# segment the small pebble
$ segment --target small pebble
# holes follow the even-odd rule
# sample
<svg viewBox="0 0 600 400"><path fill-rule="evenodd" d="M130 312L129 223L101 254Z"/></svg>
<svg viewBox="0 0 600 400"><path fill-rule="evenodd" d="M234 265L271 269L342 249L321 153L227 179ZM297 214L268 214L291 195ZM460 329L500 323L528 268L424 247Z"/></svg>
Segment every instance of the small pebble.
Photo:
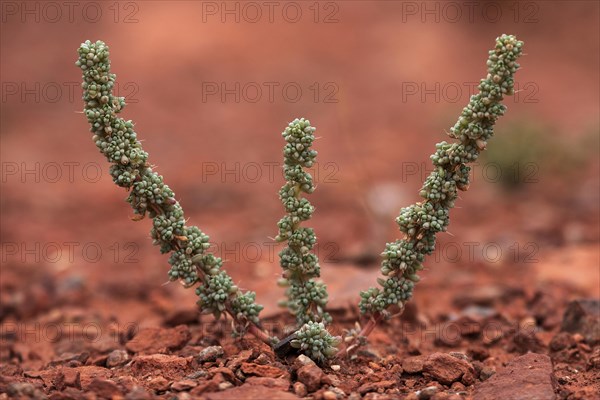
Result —
<svg viewBox="0 0 600 400"><path fill-rule="evenodd" d="M496 373L496 371L493 367L485 366L480 370L479 376L480 380L484 381L488 379Z"/></svg>
<svg viewBox="0 0 600 400"><path fill-rule="evenodd" d="M294 382L293 389L295 394L300 397L304 397L306 396L308 392L306 387L307 386L300 382L296 382L295 384Z"/></svg>
<svg viewBox="0 0 600 400"><path fill-rule="evenodd" d="M126 363L129 359L129 356L126 350L113 350L108 356L106 361L106 365L109 369L110 368L122 365Z"/></svg>
<svg viewBox="0 0 600 400"><path fill-rule="evenodd" d="M220 346L211 346L204 349L198 354L197 359L199 363L208 362L214 362L219 357L223 356L224 352L223 348Z"/></svg>

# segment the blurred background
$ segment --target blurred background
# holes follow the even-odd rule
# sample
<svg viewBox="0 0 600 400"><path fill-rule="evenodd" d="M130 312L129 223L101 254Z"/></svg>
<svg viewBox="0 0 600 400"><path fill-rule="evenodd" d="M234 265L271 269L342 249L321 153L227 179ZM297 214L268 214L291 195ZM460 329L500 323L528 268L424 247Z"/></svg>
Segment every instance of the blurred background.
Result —
<svg viewBox="0 0 600 400"><path fill-rule="evenodd" d="M255 291L267 317L279 311L275 303L284 294L275 284L280 271L274 238L283 210L276 193L283 182L281 171L283 139L279 133L296 117L307 117L316 128L318 163L312 171L319 186L309 199L317 208L311 223L319 237L317 249L333 309L355 310L359 291L375 284L379 271L379 255L386 243L400 237L394 220L401 208L419 200L418 191L430 168L429 156L455 121L486 71L487 53L501 33L515 34L526 44L516 81L517 95L507 98L508 113L497 124L496 135L473 170L472 183L452 211L449 234L440 235L436 254L429 258L415 293L416 310L428 318L453 311L465 293L487 297L519 284L531 299L538 291L554 293L552 306L560 308L571 298L600 296L599 243L599 3L586 1L468 2L335 1L313 2L200 2L178 1L68 2L6 1L2 2L1 59L1 240L2 244L0 321L6 324L94 320L102 323L155 325L196 320L194 292L167 282L168 258L151 245L149 219L134 223L125 192L112 183L107 163L93 144L81 102L80 71L74 64L81 41L102 39L110 46L113 72L117 74L118 92L129 103L120 116L133 121L150 159L176 194L190 222L210 235L215 253L226 260L225 267L243 288Z"/></svg>

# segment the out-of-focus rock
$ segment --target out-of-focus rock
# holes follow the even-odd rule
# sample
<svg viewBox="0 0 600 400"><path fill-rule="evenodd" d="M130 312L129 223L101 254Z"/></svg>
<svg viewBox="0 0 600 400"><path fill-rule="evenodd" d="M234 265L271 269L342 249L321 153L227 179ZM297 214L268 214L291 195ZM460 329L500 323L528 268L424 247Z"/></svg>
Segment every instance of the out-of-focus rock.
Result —
<svg viewBox="0 0 600 400"><path fill-rule="evenodd" d="M176 356L159 354L138 356L133 359L131 366L131 370L134 376L162 376L168 379L179 379L186 375L189 371L190 359Z"/></svg>
<svg viewBox="0 0 600 400"><path fill-rule="evenodd" d="M402 362L402 368L404 372L411 374L420 373L423 369L426 358L425 356L414 356L405 358Z"/></svg>
<svg viewBox="0 0 600 400"><path fill-rule="evenodd" d="M149 380L148 385L151 389L158 392L162 392L168 390L169 386L169 381L163 377L162 376L158 376Z"/></svg>
<svg viewBox="0 0 600 400"><path fill-rule="evenodd" d="M134 338L127 342L126 349L134 353L144 354L165 353L180 349L190 340L191 336L188 326L181 325L174 328L164 329L166 328L146 328L139 331Z"/></svg>
<svg viewBox="0 0 600 400"><path fill-rule="evenodd" d="M480 380L484 381L488 379L493 376L496 372L496 371L493 367L485 366L480 370L479 376Z"/></svg>
<svg viewBox="0 0 600 400"><path fill-rule="evenodd" d="M107 379L98 378L94 378L91 382L87 389L89 391L95 393L98 397L106 399L112 399L122 394L121 391L115 382Z"/></svg>
<svg viewBox="0 0 600 400"><path fill-rule="evenodd" d="M580 299L569 303L564 313L561 327L561 331L573 333L580 333L588 344L592 345L600 343L600 300L596 299Z"/></svg>
<svg viewBox="0 0 600 400"><path fill-rule="evenodd" d="M559 351L570 348L576 345L576 343L571 334L566 332L560 332L554 336L550 342L549 346L550 350L554 352Z"/></svg>
<svg viewBox="0 0 600 400"><path fill-rule="evenodd" d="M554 390L553 372L551 360L547 355L533 353L529 353L518 357L513 360L504 368L485 381L475 386L475 390L473 396L473 400L532 400L537 399L552 400L557 399Z"/></svg>
<svg viewBox="0 0 600 400"><path fill-rule="evenodd" d="M301 382L295 382L293 386L294 393L300 397L305 397L308 393L308 391L306 385Z"/></svg>
<svg viewBox="0 0 600 400"><path fill-rule="evenodd" d="M125 364L128 360L129 362L129 357L128 353L124 350L113 350L108 356L106 362L106 366L109 368L116 367Z"/></svg>
<svg viewBox="0 0 600 400"><path fill-rule="evenodd" d="M380 390L384 390L392 387L396 385L396 381L390 380L382 380L384 381L366 383L362 385L358 388L358 392L362 395L371 392L376 392Z"/></svg>
<svg viewBox="0 0 600 400"><path fill-rule="evenodd" d="M105 368L100 367L96 366L83 366L75 368L79 374L80 383L82 390L89 390L89 386L95 378L102 379L107 379L111 377L111 371Z"/></svg>
<svg viewBox="0 0 600 400"><path fill-rule="evenodd" d="M321 385L321 380L324 375L323 371L318 366L313 363L305 365L297 370L298 381L299 381L306 385L307 391L311 392L315 391L319 389Z"/></svg>
<svg viewBox="0 0 600 400"><path fill-rule="evenodd" d="M224 349L220 346L210 346L202 350L201 350L197 357L198 362L202 363L207 362L214 362L220 357L224 355Z"/></svg>
<svg viewBox="0 0 600 400"><path fill-rule="evenodd" d="M423 367L423 371L429 374L436 380L445 385L450 385L454 382L462 380L467 386L474 382L474 368L469 362L463 359L442 353L432 353L426 360Z"/></svg>
<svg viewBox="0 0 600 400"><path fill-rule="evenodd" d="M135 386L130 392L129 391L125 397L126 400L149 400L153 398L153 396L141 386Z"/></svg>
<svg viewBox="0 0 600 400"><path fill-rule="evenodd" d="M277 378L289 378L289 374L287 371L272 365L262 365L251 363L243 363L241 366L241 371L246 375L250 375L262 377Z"/></svg>
<svg viewBox="0 0 600 400"><path fill-rule="evenodd" d="M208 400L229 400L233 399L256 400L274 399L281 400L295 400L300 399L292 393L291 393L268 387L245 384L244 385L220 392L205 393L203 396Z"/></svg>
<svg viewBox="0 0 600 400"><path fill-rule="evenodd" d="M287 391L290 385L290 380L285 378L281 378L259 377L251 376L246 379L245 383L252 385L258 385Z"/></svg>
<svg viewBox="0 0 600 400"><path fill-rule="evenodd" d="M541 291L537 291L531 301L529 302L528 307L538 324L545 329L548 330L552 329L560 323L560 316L556 311L559 305L555 298L548 293Z"/></svg>
<svg viewBox="0 0 600 400"><path fill-rule="evenodd" d="M192 389L197 386L197 383L193 380L186 379L179 381L175 382L170 386L171 390L179 392L183 391L187 391Z"/></svg>

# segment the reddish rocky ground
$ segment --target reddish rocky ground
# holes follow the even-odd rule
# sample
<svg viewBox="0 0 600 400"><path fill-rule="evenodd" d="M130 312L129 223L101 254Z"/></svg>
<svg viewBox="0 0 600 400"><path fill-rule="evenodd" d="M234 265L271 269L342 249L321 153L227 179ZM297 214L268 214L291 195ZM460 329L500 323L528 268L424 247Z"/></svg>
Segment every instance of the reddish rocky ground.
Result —
<svg viewBox="0 0 600 400"><path fill-rule="evenodd" d="M79 281L62 282L37 270L21 271L34 278L31 285L21 286L22 274L4 273L2 285L2 359L0 389L2 396L65 399L119 398L136 399L164 398L247 399L291 399L305 397L319 399L465 399L597 399L600 387L600 306L597 300L566 302L567 297L586 296L567 284L556 283L532 288L527 273L514 280L502 279L506 275L483 268L475 273L477 286L448 288L428 284L420 294L433 291L448 299L446 311L431 313L411 304L403 316L381 325L354 355L333 360L330 365L318 366L304 356L278 359L269 347L249 336L242 339L232 339L229 324L212 322L209 317L199 318L195 308L179 304L165 288L140 285L138 294L122 293L120 299L99 299L106 288L89 286ZM351 327L356 317L355 309L341 306L331 310L337 323L334 328ZM146 322L123 324L117 307L133 307L146 316ZM281 336L281 322L288 316L272 313L264 324ZM69 285L68 290L58 293L62 285Z"/></svg>

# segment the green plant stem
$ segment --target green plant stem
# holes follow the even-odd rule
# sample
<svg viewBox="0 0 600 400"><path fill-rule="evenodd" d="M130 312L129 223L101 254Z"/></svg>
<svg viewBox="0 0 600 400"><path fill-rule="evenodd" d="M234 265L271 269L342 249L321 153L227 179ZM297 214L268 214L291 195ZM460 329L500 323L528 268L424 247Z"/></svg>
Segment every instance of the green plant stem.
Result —
<svg viewBox="0 0 600 400"><path fill-rule="evenodd" d="M434 168L426 180L419 194L424 200L402 209L396 221L404 235L403 239L387 244L382 256L381 271L384 277L377 279L382 288L373 288L361 293L361 300L359 306L361 313L369 317L369 322L358 337L371 332L377 320L391 316L389 308L396 307L399 313L403 311L405 303L411 298L415 282L419 281L418 271L422 270L425 257L434 251L437 233L446 231L449 221L449 212L458 196L458 190L465 191L469 188L469 164L477 160L479 153L485 149L488 141L492 137L494 125L498 118L505 113L506 107L501 103L505 95L512 95L514 91L514 83L513 76L520 66L515 62L521 54L523 43L510 35L502 35L496 39L496 47L489 51L487 76L479 82L479 92L472 97L448 135L458 141L453 143L441 142L436 145L437 150L431 157Z"/></svg>
<svg viewBox="0 0 600 400"><path fill-rule="evenodd" d="M311 228L301 227L301 223L311 218L314 208L308 200L302 197L302 193L309 194L315 191L312 176L304 169L313 167L317 152L311 148L314 138L315 128L311 126L308 120L303 118L295 120L288 124L282 135L286 141L284 149L284 174L286 182L278 193L287 214L278 223L279 232L275 239L279 242L286 242L287 246L279 254L281 267L283 271L280 285L286 287L287 301L282 302L296 318L299 326L311 322L328 322L332 319L324 310L327 303L327 293L325 285L321 282L316 280L320 275L320 269L318 257L312 251L316 243L316 236Z"/></svg>
<svg viewBox="0 0 600 400"><path fill-rule="evenodd" d="M255 294L251 292L242 292L222 268L222 260L207 251L210 246L208 236L195 226L186 226L183 211L173 192L163 181L163 177L157 174L147 160L149 156L143 149L133 128L133 122L124 120L116 116L125 106L124 98L114 96L113 92L116 76L110 72L109 48L102 42L85 41L78 50L79 58L76 63L83 72L83 88L84 112L91 126L94 141L99 149L112 164L110 170L114 182L129 192L128 200L136 215L133 220L142 220L146 215L152 219L153 227L151 233L155 245L160 246L161 252L170 254L169 262L171 266L168 277L173 281L179 281L186 287L197 286L196 292L199 297L198 305L203 313L212 313L217 319L224 313L229 314L233 320L238 333L243 334L248 330L261 340L270 344L271 340L266 332L261 328L258 316L263 307L255 303Z"/></svg>

